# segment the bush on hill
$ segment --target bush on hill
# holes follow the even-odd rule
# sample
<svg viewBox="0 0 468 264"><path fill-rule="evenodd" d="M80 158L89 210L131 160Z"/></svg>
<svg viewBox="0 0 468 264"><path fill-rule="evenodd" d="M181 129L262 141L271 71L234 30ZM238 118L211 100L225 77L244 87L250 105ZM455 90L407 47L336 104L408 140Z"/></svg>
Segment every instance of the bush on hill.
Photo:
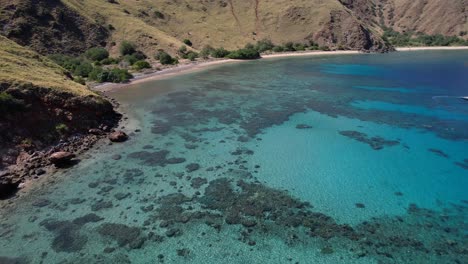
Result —
<svg viewBox="0 0 468 264"><path fill-rule="evenodd" d="M233 51L227 55L228 58L233 59L239 59L243 60L254 59L258 59L260 58L260 54L259 53L256 49L250 48L244 48L246 49L241 49L234 51Z"/></svg>
<svg viewBox="0 0 468 264"><path fill-rule="evenodd" d="M97 47L96 48L92 48L87 50L85 53L85 57L90 60L93 61L100 61L105 59L109 57L109 53L105 48Z"/></svg>
<svg viewBox="0 0 468 264"><path fill-rule="evenodd" d="M212 50L211 55L212 57L217 58L224 58L231 53L222 47L220 48L219 48Z"/></svg>
<svg viewBox="0 0 468 264"><path fill-rule="evenodd" d="M144 60L142 60L135 62L133 65L133 66L135 70L150 69L151 67L151 66L148 62Z"/></svg>
<svg viewBox="0 0 468 264"><path fill-rule="evenodd" d="M161 64L166 65L177 64L178 62L178 60L174 58L166 52L162 50L159 50L155 56L155 59L159 60Z"/></svg>
<svg viewBox="0 0 468 264"><path fill-rule="evenodd" d="M183 42L185 45L192 47L193 45L193 43L188 39L184 39Z"/></svg>
<svg viewBox="0 0 468 264"><path fill-rule="evenodd" d="M136 52L136 48L134 44L130 42L126 41L122 41L122 42L119 49L122 56L126 55L130 55Z"/></svg>
<svg viewBox="0 0 468 264"><path fill-rule="evenodd" d="M89 79L102 83L103 82L110 82L119 83L126 82L133 77L127 70L123 69L116 68L108 70L106 68L106 70L100 67L95 67L91 73L89 75Z"/></svg>
<svg viewBox="0 0 468 264"><path fill-rule="evenodd" d="M276 46L271 42L272 41L268 39L265 39L258 41L255 46L255 49L259 52L261 53L267 51L271 50Z"/></svg>
<svg viewBox="0 0 468 264"><path fill-rule="evenodd" d="M204 46L202 50L200 52L199 56L204 59L208 59L212 53L215 49L212 47L208 45L206 46Z"/></svg>
<svg viewBox="0 0 468 264"><path fill-rule="evenodd" d="M195 52L191 51L189 53L188 52L186 56L190 61L194 61L198 58L199 54Z"/></svg>
<svg viewBox="0 0 468 264"><path fill-rule="evenodd" d="M3 115L23 110L26 106L22 100L17 99L8 93L6 92L0 92L0 114Z"/></svg>

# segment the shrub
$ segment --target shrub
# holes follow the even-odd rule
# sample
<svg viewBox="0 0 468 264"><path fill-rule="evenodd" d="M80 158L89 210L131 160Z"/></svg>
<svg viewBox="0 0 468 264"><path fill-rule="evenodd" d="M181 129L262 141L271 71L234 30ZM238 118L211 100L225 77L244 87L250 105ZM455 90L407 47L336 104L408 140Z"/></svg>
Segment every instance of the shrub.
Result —
<svg viewBox="0 0 468 264"><path fill-rule="evenodd" d="M109 70L105 70L99 67L95 67L89 76L89 79L102 83L103 82L109 82L120 83L125 82L127 81L133 77L127 70L123 69L116 68Z"/></svg>
<svg viewBox="0 0 468 264"><path fill-rule="evenodd" d="M319 49L323 51L330 51L330 48L327 46L320 46Z"/></svg>
<svg viewBox="0 0 468 264"><path fill-rule="evenodd" d="M282 46L276 46L271 50L274 52L283 52L284 51L284 47Z"/></svg>
<svg viewBox="0 0 468 264"><path fill-rule="evenodd" d="M284 46L284 51L295 51L294 47L294 43L292 42L287 42Z"/></svg>
<svg viewBox="0 0 468 264"><path fill-rule="evenodd" d="M62 123L58 124L55 127L56 132L61 135L65 135L68 131L68 126Z"/></svg>
<svg viewBox="0 0 468 264"><path fill-rule="evenodd" d="M178 53L181 57L185 59L187 54L187 47L184 45L180 47L178 51Z"/></svg>
<svg viewBox="0 0 468 264"><path fill-rule="evenodd" d="M215 58L224 58L231 53L222 47L221 48L215 49L211 52L211 56Z"/></svg>
<svg viewBox="0 0 468 264"><path fill-rule="evenodd" d="M65 69L71 72L74 72L77 67L81 64L82 60L83 59L75 58L66 55L60 54L54 54L52 55L47 56L56 63Z"/></svg>
<svg viewBox="0 0 468 264"><path fill-rule="evenodd" d="M115 64L119 63L119 60L115 58L105 58L107 59L103 59L100 63L103 65L108 65Z"/></svg>
<svg viewBox="0 0 468 264"><path fill-rule="evenodd" d="M138 61L143 60L145 60L147 58L145 54L139 51L137 51L130 55L127 55L123 56L123 60L127 61L130 65L132 65Z"/></svg>
<svg viewBox="0 0 468 264"><path fill-rule="evenodd" d="M158 12L157 10L153 12L153 16L156 18L160 19L164 19L165 18L164 14L159 11Z"/></svg>
<svg viewBox="0 0 468 264"><path fill-rule="evenodd" d="M185 44L188 46L192 47L193 43L188 39L184 39L183 42Z"/></svg>
<svg viewBox="0 0 468 264"><path fill-rule="evenodd" d="M187 54L186 58L190 60L190 61L194 61L198 58L199 54L195 52L191 51Z"/></svg>
<svg viewBox="0 0 468 264"><path fill-rule="evenodd" d="M121 45L120 43L120 48L119 48L121 55L130 55L136 52L136 49L134 44L130 42L126 41L122 41Z"/></svg>
<svg viewBox="0 0 468 264"><path fill-rule="evenodd" d="M255 49L255 46L251 43L247 43L244 47L244 49Z"/></svg>
<svg viewBox="0 0 468 264"><path fill-rule="evenodd" d="M107 81L117 83L127 82L129 80L133 77L128 71L124 69L114 68L115 69L110 70L108 74L108 78Z"/></svg>
<svg viewBox="0 0 468 264"><path fill-rule="evenodd" d="M261 53L267 51L271 50L276 46L271 42L272 41L268 39L264 39L259 41L258 41L255 47L256 50Z"/></svg>
<svg viewBox="0 0 468 264"><path fill-rule="evenodd" d="M152 68L151 67L151 66L148 62L144 60L140 60L140 61L135 62L133 66L135 70L139 70Z"/></svg>
<svg viewBox="0 0 468 264"><path fill-rule="evenodd" d="M214 48L208 45L204 47L203 48L200 53L200 57L204 59L208 59L210 55L211 55L214 50Z"/></svg>
<svg viewBox="0 0 468 264"><path fill-rule="evenodd" d="M100 61L109 57L109 53L106 49L98 47L94 48L92 48L87 50L85 53L85 57L92 61Z"/></svg>
<svg viewBox="0 0 468 264"><path fill-rule="evenodd" d="M293 46L294 51L304 51L305 49L305 45L301 43L295 43Z"/></svg>
<svg viewBox="0 0 468 264"><path fill-rule="evenodd" d="M85 79L84 78L80 76L77 76L73 78L74 81L80 84L85 85L86 83Z"/></svg>
<svg viewBox="0 0 468 264"><path fill-rule="evenodd" d="M252 48L248 49L248 48L244 49L241 49L231 52L227 57L231 59L239 59L243 60L252 59L259 59L260 57L260 55L258 51Z"/></svg>
<svg viewBox="0 0 468 264"><path fill-rule="evenodd" d="M160 61L160 63L164 65L176 64L179 62L170 55L166 52L162 50L161 50L156 54L155 58Z"/></svg>
<svg viewBox="0 0 468 264"><path fill-rule="evenodd" d="M73 72L73 75L84 77L88 77L89 73L93 70L93 66L90 63L86 62L81 62L75 69Z"/></svg>
<svg viewBox="0 0 468 264"><path fill-rule="evenodd" d="M22 110L26 107L23 100L17 99L8 93L6 92L0 92L0 114L5 114L20 111Z"/></svg>

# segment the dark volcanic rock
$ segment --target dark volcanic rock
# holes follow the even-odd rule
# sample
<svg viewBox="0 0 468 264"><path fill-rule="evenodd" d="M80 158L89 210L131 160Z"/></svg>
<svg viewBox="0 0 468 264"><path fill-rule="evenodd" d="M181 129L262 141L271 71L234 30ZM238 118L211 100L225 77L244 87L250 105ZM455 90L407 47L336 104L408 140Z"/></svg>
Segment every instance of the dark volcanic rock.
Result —
<svg viewBox="0 0 468 264"><path fill-rule="evenodd" d="M6 199L12 196L13 195L18 191L18 187L20 183L20 181L14 181L10 179L1 179L0 177L0 199Z"/></svg>
<svg viewBox="0 0 468 264"><path fill-rule="evenodd" d="M89 134L98 135L102 135L104 133L101 129L93 128L94 129L90 129L88 132Z"/></svg>
<svg viewBox="0 0 468 264"><path fill-rule="evenodd" d="M126 142L124 141L128 140L128 135L122 131L118 131L111 133L109 136L109 140L113 142Z"/></svg>
<svg viewBox="0 0 468 264"><path fill-rule="evenodd" d="M49 160L49 161L55 165L63 165L68 164L70 163L72 159L76 157L76 155L72 153L63 151L59 151L61 152L56 152L50 155Z"/></svg>

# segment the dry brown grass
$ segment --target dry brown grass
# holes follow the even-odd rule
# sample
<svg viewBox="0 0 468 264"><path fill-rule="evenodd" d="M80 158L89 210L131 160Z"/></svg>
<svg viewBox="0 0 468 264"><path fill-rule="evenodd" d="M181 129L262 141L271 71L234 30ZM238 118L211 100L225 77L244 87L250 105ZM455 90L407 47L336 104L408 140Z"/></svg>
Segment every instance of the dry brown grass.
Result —
<svg viewBox="0 0 468 264"><path fill-rule="evenodd" d="M67 78L64 73L64 69L59 66L48 59L40 55L9 40L2 36L0 36L0 82L9 83L16 83L20 84L31 83L36 86L41 87L55 89L72 93L78 95L88 95L95 94L82 85L81 85Z"/></svg>
<svg viewBox="0 0 468 264"><path fill-rule="evenodd" d="M103 0L62 0L65 4L73 8L91 20L104 21L116 28L112 35L112 39L117 45L111 49L114 54L118 54L118 44L123 40L128 40L137 43L142 50L149 54L153 54L158 49L165 49L173 53L183 44L181 40L187 38L194 42L194 49L200 49L207 44L218 47L222 46L228 49L234 49L263 38L268 38L277 43L284 43L288 41L301 42L308 36L320 30L323 24L330 20L330 10L343 10L344 8L338 1L306 0L285 1L281 0L258 0L258 11L256 16L257 0L239 0L223 1L227 4L222 6L221 1L188 1L176 0L172 1L160 0L120 0L118 4L113 4ZM163 12L165 19L159 19L154 16L155 11Z"/></svg>

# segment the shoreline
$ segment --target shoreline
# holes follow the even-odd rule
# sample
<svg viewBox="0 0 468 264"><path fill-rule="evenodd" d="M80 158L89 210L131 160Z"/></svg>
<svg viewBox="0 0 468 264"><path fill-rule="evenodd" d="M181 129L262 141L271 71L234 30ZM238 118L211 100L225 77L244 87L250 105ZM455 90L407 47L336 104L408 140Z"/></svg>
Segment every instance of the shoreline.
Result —
<svg viewBox="0 0 468 264"><path fill-rule="evenodd" d="M202 70L213 66L234 63L238 63L252 61L252 60L217 59L219 60L213 60L189 63L167 68L162 70L138 75L126 83L105 83L93 87L92 90L106 93L118 89L136 84L150 81L163 79L194 72ZM257 60L278 58L297 57L315 56L332 55L350 55L361 54L364 52L358 51L307 51L305 52L290 52L271 54L266 54Z"/></svg>
<svg viewBox="0 0 468 264"><path fill-rule="evenodd" d="M396 47L395 50L399 52L410 51L416 51L435 50L468 50L468 46L435 46L433 47Z"/></svg>
<svg viewBox="0 0 468 264"><path fill-rule="evenodd" d="M106 93L114 90L141 83L150 81L163 79L194 72L202 70L213 66L234 63L245 62L250 60L217 59L206 61L194 62L178 65L174 67L170 67L162 70L139 74L137 75L127 83L106 83L97 85L91 88L93 90ZM264 60L279 58L297 57L316 56L341 55L348 55L365 54L364 52L353 50L340 50L338 51L315 51L293 52L289 52L269 54L264 54L259 60L266 59ZM396 47L395 52L419 51L432 50L468 50L468 46L452 46L450 47L437 46L433 47Z"/></svg>

